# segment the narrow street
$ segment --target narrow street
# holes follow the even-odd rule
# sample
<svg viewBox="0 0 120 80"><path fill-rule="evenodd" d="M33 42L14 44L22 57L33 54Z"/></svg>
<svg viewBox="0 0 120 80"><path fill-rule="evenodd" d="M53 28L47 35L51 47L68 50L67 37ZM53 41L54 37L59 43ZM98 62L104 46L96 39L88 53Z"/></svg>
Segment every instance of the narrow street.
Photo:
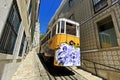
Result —
<svg viewBox="0 0 120 80"><path fill-rule="evenodd" d="M40 56L42 55L37 54L36 49L35 47L26 57L24 61L22 62L21 63L14 75L13 74L12 80L103 80L99 78L92 75L91 74L84 71L85 72L81 72L87 75L87 77L83 76L81 76L83 75L75 71L76 70L71 67L56 67L52 65L49 63L45 63L42 57Z"/></svg>
<svg viewBox="0 0 120 80"><path fill-rule="evenodd" d="M0 0L0 80L120 80L120 0Z"/></svg>

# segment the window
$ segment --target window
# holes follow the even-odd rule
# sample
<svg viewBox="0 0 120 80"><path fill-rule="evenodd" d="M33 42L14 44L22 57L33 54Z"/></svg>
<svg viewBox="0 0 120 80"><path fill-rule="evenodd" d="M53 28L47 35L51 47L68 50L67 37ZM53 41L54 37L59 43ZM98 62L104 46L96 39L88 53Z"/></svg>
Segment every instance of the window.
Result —
<svg viewBox="0 0 120 80"><path fill-rule="evenodd" d="M19 56L22 56L24 45L24 43L26 38L25 31L22 38L22 40L19 52Z"/></svg>
<svg viewBox="0 0 120 80"><path fill-rule="evenodd" d="M9 13L8 18L5 25L2 35L0 41L0 52L3 53L12 54L13 52L14 46L16 41L17 35L21 21L21 20L18 9L17 5L15 0L13 2L13 4Z"/></svg>
<svg viewBox="0 0 120 80"><path fill-rule="evenodd" d="M58 31L57 29L58 32L56 33L61 33L59 32L60 28L60 22L58 22Z"/></svg>
<svg viewBox="0 0 120 80"><path fill-rule="evenodd" d="M102 0L93 0L94 4L95 5L101 1Z"/></svg>
<svg viewBox="0 0 120 80"><path fill-rule="evenodd" d="M69 7L72 7L73 5L73 0L69 0Z"/></svg>
<svg viewBox="0 0 120 80"><path fill-rule="evenodd" d="M117 41L117 39L114 27L113 22L111 17L112 16L108 17L102 20L97 23L98 27L98 31L100 43L101 48L106 48L118 46Z"/></svg>
<svg viewBox="0 0 120 80"><path fill-rule="evenodd" d="M73 13L69 18L69 19L74 20L75 20L75 15Z"/></svg>
<svg viewBox="0 0 120 80"><path fill-rule="evenodd" d="M108 5L107 2L107 0L93 0L94 10L96 12L97 12L102 9Z"/></svg>
<svg viewBox="0 0 120 80"><path fill-rule="evenodd" d="M52 38L56 33L56 25L55 25L52 30Z"/></svg>
<svg viewBox="0 0 120 80"><path fill-rule="evenodd" d="M61 21L61 33L64 33L65 22L63 21Z"/></svg>
<svg viewBox="0 0 120 80"><path fill-rule="evenodd" d="M119 1L117 0L111 0L112 3Z"/></svg>
<svg viewBox="0 0 120 80"><path fill-rule="evenodd" d="M19 28L20 22L21 21L19 17L19 15L16 9L15 10L15 6L13 6L13 8L14 12L12 18L13 16L11 23L12 24L13 24L15 32L17 33Z"/></svg>
<svg viewBox="0 0 120 80"><path fill-rule="evenodd" d="M11 36L10 39L11 37L8 48L8 53L12 53L14 48L15 43L17 36L12 32L10 36Z"/></svg>
<svg viewBox="0 0 120 80"><path fill-rule="evenodd" d="M75 35L76 37L76 25L70 24L71 23L66 23L66 34Z"/></svg>
<svg viewBox="0 0 120 80"><path fill-rule="evenodd" d="M28 12L30 15L32 8L32 1L30 1L29 10L28 8Z"/></svg>
<svg viewBox="0 0 120 80"><path fill-rule="evenodd" d="M51 37L51 31L47 33L47 34L41 42L41 45L47 42Z"/></svg>

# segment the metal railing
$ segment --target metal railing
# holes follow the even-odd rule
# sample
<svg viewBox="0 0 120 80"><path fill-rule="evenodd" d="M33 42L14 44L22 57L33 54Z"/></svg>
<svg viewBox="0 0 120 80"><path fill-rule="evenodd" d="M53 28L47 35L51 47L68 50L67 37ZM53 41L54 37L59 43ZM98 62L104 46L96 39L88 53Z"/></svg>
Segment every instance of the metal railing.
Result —
<svg viewBox="0 0 120 80"><path fill-rule="evenodd" d="M94 75L99 76L99 75L97 71L98 70L110 71L120 73L120 69L118 68L117 68L107 65L96 62L86 59L82 59L83 64L84 64L85 67L94 69L95 73L93 73ZM83 61L85 61L89 62L93 64L93 67L87 66L88 65L84 62ZM102 66L103 67L105 68L98 68L98 65Z"/></svg>

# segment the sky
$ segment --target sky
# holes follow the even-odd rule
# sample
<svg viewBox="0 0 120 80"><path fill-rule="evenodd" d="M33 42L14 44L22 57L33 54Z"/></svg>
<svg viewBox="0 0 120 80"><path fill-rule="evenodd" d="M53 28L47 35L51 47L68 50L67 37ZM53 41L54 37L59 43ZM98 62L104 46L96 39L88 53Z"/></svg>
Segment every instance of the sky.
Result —
<svg viewBox="0 0 120 80"><path fill-rule="evenodd" d="M39 13L40 27L40 32L43 34L45 34L50 20L51 20L52 17L55 13L57 9L60 5L62 1L63 0L41 0Z"/></svg>

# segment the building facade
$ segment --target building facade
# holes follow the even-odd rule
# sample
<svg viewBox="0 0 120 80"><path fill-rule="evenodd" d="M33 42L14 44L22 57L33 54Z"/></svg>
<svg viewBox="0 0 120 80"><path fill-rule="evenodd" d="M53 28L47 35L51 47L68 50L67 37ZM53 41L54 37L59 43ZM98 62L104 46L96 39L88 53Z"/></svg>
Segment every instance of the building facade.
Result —
<svg viewBox="0 0 120 80"><path fill-rule="evenodd" d="M40 34L40 24L41 23L37 22L36 23L34 34L33 45L34 47L39 46Z"/></svg>
<svg viewBox="0 0 120 80"><path fill-rule="evenodd" d="M80 40L81 46L80 44L81 52L81 59L82 65L81 67L86 70L91 72L92 73L105 79L112 80L119 80L120 78L120 0L63 0L63 1L61 5L51 20L49 24L49 27L59 18L63 17L77 21L80 23Z"/></svg>
<svg viewBox="0 0 120 80"><path fill-rule="evenodd" d="M35 23L38 22L38 11L37 11L39 7L39 0L1 0L0 3L0 25L1 23L0 30L0 79L3 80L7 80L11 79L11 77L16 70L18 66L22 60L26 52L30 50L32 42L33 42L32 40L33 38L32 37L34 34Z"/></svg>

